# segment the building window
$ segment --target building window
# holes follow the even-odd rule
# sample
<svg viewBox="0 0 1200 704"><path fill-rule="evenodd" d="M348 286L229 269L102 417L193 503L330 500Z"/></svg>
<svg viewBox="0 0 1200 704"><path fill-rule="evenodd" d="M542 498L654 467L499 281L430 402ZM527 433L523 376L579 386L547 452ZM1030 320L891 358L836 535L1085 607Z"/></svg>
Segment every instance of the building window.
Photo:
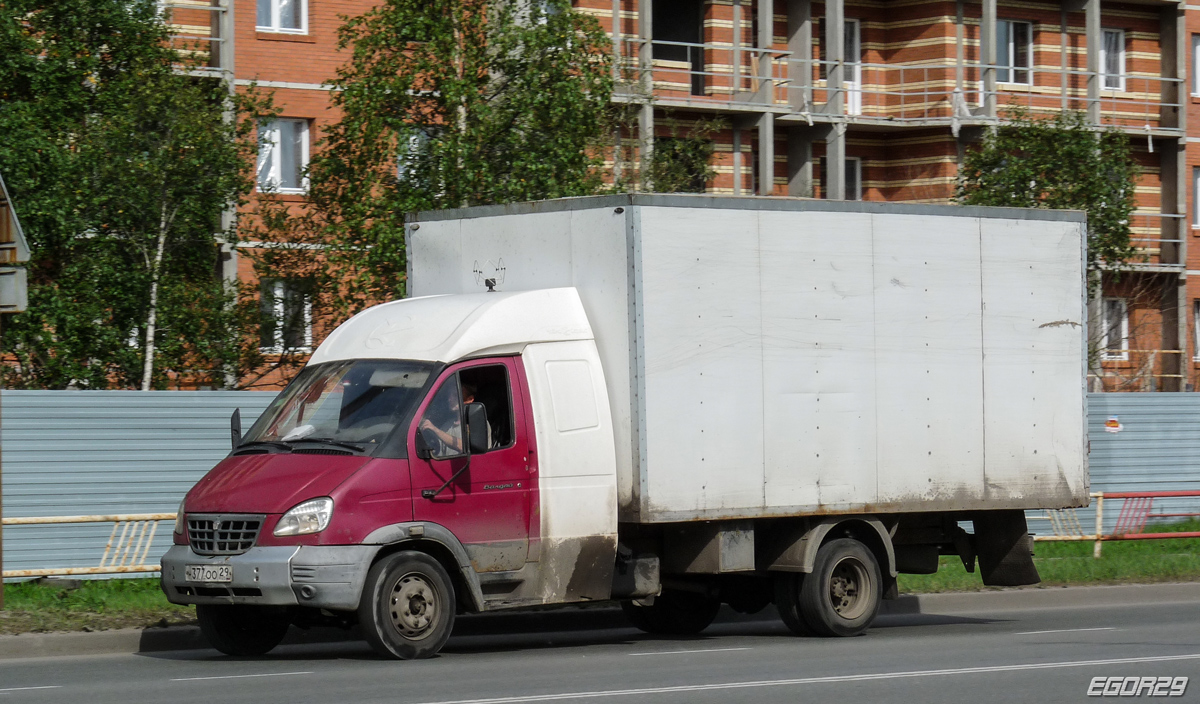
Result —
<svg viewBox="0 0 1200 704"><path fill-rule="evenodd" d="M1103 33L1100 64L1103 75L1103 88L1115 90L1125 90L1125 31L1106 29Z"/></svg>
<svg viewBox="0 0 1200 704"><path fill-rule="evenodd" d="M309 152L308 124L306 120L288 119L276 119L261 125L259 131L259 148L257 168L257 179L260 190L282 193L302 193L307 189L303 173L308 164Z"/></svg>
<svg viewBox="0 0 1200 704"><path fill-rule="evenodd" d="M1126 300L1122 298L1104 298L1102 304L1102 312L1103 318L1100 345L1104 360L1127 360L1129 356L1128 335L1129 322L1127 304Z"/></svg>
<svg viewBox="0 0 1200 704"><path fill-rule="evenodd" d="M1193 192L1192 213L1192 228L1200 228L1200 167L1193 167L1192 174L1192 188Z"/></svg>
<svg viewBox="0 0 1200 704"><path fill-rule="evenodd" d="M1193 34L1192 38L1193 80L1192 93L1196 95L1200 95L1200 34Z"/></svg>
<svg viewBox="0 0 1200 704"><path fill-rule="evenodd" d="M307 0L257 0L257 31L307 34Z"/></svg>
<svg viewBox="0 0 1200 704"><path fill-rule="evenodd" d="M704 3L699 0L675 0L671 2L655 2L651 8L653 32L652 55L655 60L686 62L690 75L690 91L692 95L705 95L705 72L703 43ZM747 85L736 90L748 89Z"/></svg>
<svg viewBox="0 0 1200 704"><path fill-rule="evenodd" d="M1193 301L1193 323L1192 327L1193 359L1200 361L1200 299Z"/></svg>
<svg viewBox="0 0 1200 704"><path fill-rule="evenodd" d="M847 157L845 165L845 195L847 200L862 200L862 172L861 159L857 157Z"/></svg>
<svg viewBox="0 0 1200 704"><path fill-rule="evenodd" d="M1032 25L1028 22L1001 20L997 22L997 39L996 43L997 59L997 80L1002 83L1031 84L1032 32Z"/></svg>
<svg viewBox="0 0 1200 704"><path fill-rule="evenodd" d="M845 200L862 200L862 163L860 157L847 157L844 163ZM819 157L818 164L820 172L819 180L822 197L829 198L828 163L826 157Z"/></svg>
<svg viewBox="0 0 1200 704"><path fill-rule="evenodd" d="M260 283L260 347L264 352L279 354L289 351L306 351L312 348L312 305L308 287L304 282L284 279L263 279Z"/></svg>

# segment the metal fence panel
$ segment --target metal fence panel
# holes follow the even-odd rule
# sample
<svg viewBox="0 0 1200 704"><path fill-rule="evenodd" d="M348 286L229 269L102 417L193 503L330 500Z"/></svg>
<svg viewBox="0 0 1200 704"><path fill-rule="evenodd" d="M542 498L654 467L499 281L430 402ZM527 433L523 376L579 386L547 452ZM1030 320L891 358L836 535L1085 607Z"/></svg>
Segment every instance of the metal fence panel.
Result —
<svg viewBox="0 0 1200 704"><path fill-rule="evenodd" d="M1090 442L1090 464L1091 492L1200 490L1200 393L1093 393L1088 395L1088 426ZM1197 512L1200 505L1195 499L1155 499L1154 512ZM1104 512L1104 532L1110 532L1115 525L1121 506L1121 500L1106 501ZM1094 510L1090 507L1078 512L1083 528L1089 533L1094 530ZM1106 426L1111 418L1119 425L1119 431L1110 433Z"/></svg>
<svg viewBox="0 0 1200 704"><path fill-rule="evenodd" d="M175 512L182 495L229 451L229 415L240 406L245 429L249 427L275 395L263 392L13 391L2 392L3 515L7 517ZM1089 393L1090 474L1092 491L1200 490L1200 393ZM4 530L4 567L8 570L96 566L112 524L57 526L10 526ZM1155 502L1155 511L1194 511L1200 507L1195 501L1162 499ZM170 544L170 526L160 526L149 558L156 561ZM1120 510L1118 500L1105 507L1105 532L1112 530ZM1091 508L1078 510L1083 529L1090 533L1095 523ZM1031 530L1043 534L1051 532L1047 521L1030 521ZM1105 430L1111 418L1121 425L1118 433Z"/></svg>
<svg viewBox="0 0 1200 704"><path fill-rule="evenodd" d="M5 390L0 401L0 456L3 462L3 516L12 517L175 512L185 492L229 451L229 418L235 408L241 408L244 429L249 427L274 397L274 393L235 391L33 391ZM7 526L4 531L4 570L96 566L113 526L109 524L80 524L63 526ZM172 526L160 524L148 559L156 561L171 543Z"/></svg>

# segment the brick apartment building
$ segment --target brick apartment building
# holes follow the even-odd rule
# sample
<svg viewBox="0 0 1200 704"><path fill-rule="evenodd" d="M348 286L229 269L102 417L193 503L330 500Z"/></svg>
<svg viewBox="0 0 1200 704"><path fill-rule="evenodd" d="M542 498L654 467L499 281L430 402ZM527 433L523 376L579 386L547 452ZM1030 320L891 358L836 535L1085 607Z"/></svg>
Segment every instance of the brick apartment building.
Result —
<svg viewBox="0 0 1200 704"><path fill-rule="evenodd" d="M1200 390L1200 249L1187 246L1200 230L1200 114L1200 70L1194 70L1200 60L1200 8L1173 2L1080 2L871 0L573 0L579 10L595 16L612 36L618 83L615 99L638 113L637 128L621 137L612 167L626 170L681 124L718 116L727 127L716 135L715 178L705 186L708 193L947 203L963 152L1014 105L1044 116L1066 109L1082 111L1093 125L1118 128L1128 135L1141 169L1132 229L1142 259L1119 277L1104 274L1103 297L1093 307L1093 334L1102 352L1090 382L1095 390ZM300 172L324 127L335 119L324 83L346 57L335 49L339 16L356 16L376 3L367 0L169 0L172 21L180 35L211 42L211 70L273 90L282 117L264 129L258 179L271 183L280 198L304 203ZM264 324L263 347L311 342L309 325L292 329ZM286 307L306 305L284 282L269 282L266 291L282 321ZM228 273L252 281L255 274L231 246Z"/></svg>

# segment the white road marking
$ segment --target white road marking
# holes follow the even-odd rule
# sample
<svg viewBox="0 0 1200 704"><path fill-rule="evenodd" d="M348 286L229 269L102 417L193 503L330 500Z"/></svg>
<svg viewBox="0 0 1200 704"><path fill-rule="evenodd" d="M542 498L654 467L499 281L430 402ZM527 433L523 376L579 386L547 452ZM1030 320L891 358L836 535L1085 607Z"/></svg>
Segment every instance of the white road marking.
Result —
<svg viewBox="0 0 1200 704"><path fill-rule="evenodd" d="M658 655L677 654L704 653L717 652L742 651L753 649L749 647L733 647L731 648L701 649L689 650L665 651L632 653L628 654L632 656Z"/></svg>
<svg viewBox="0 0 1200 704"><path fill-rule="evenodd" d="M516 704L535 702L612 697L627 697L633 695L662 694L707 691L867 681L1031 670L1099 666L1189 660L1200 660L1200 653L1191 654L1020 664L933 670L909 671L787 679L655 687L633 689L569 692L550 694L429 702L421 704Z"/></svg>
<svg viewBox="0 0 1200 704"><path fill-rule="evenodd" d="M1052 630L1047 630L1023 632L1016 633L1016 635L1027 635L1044 634L1061 633L1078 632L1101 631L1120 630L1113 627L1097 627L1093 628L1062 629Z"/></svg>
<svg viewBox="0 0 1200 704"><path fill-rule="evenodd" d="M61 688L62 686L55 685L53 686L30 686L26 687L4 688L0 688L0 692L28 691L29 690L40 690L57 688Z"/></svg>
<svg viewBox="0 0 1200 704"><path fill-rule="evenodd" d="M170 681L189 681L212 680L261 677L284 676L314 674L310 671L299 671L297 672L290 672L268 673L237 675L215 676L180 678L171 679Z"/></svg>

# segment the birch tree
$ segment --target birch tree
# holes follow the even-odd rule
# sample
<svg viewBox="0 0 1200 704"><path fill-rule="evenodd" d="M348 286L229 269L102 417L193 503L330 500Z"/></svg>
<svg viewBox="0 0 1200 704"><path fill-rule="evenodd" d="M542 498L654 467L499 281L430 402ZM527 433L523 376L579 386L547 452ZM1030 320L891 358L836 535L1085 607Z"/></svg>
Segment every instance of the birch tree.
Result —
<svg viewBox="0 0 1200 704"><path fill-rule="evenodd" d="M167 385L221 385L228 369L245 368L257 345L247 341L248 306L235 304L236 293L220 281L217 240L231 234L221 232L221 213L251 188L254 97L235 99L237 119L226 120L230 97L227 87L212 79L191 78L175 72L184 59L171 48L154 0L0 0L0 167L19 210L31 246L29 310L7 319L2 349L16 362L0 369L7 386L21 388L161 388Z"/></svg>
<svg viewBox="0 0 1200 704"><path fill-rule="evenodd" d="M225 120L225 97L217 86L174 72L164 72L149 80L139 80L121 92L129 101L125 109L98 118L86 134L83 158L89 177L88 185L97 196L94 203L99 235L128 250L144 287L143 314L139 327L142 363L139 387L145 391L153 388L163 289L170 277L175 285L190 283L211 284L216 275L222 212L250 188L250 169L254 147L249 123Z"/></svg>
<svg viewBox="0 0 1200 704"><path fill-rule="evenodd" d="M401 297L404 292L404 216L420 210L594 194L605 189L601 172L603 151L611 134L612 88L611 43L595 19L572 8L570 0L386 0L341 28L339 43L350 55L331 85L340 120L328 128L309 169L310 208L303 217L286 217L285 206L266 203L256 239L322 247L324 267L303 274L328 277L316 286L324 312L340 320L370 302ZM287 270L287 259L303 267L285 246L259 251L262 271Z"/></svg>

